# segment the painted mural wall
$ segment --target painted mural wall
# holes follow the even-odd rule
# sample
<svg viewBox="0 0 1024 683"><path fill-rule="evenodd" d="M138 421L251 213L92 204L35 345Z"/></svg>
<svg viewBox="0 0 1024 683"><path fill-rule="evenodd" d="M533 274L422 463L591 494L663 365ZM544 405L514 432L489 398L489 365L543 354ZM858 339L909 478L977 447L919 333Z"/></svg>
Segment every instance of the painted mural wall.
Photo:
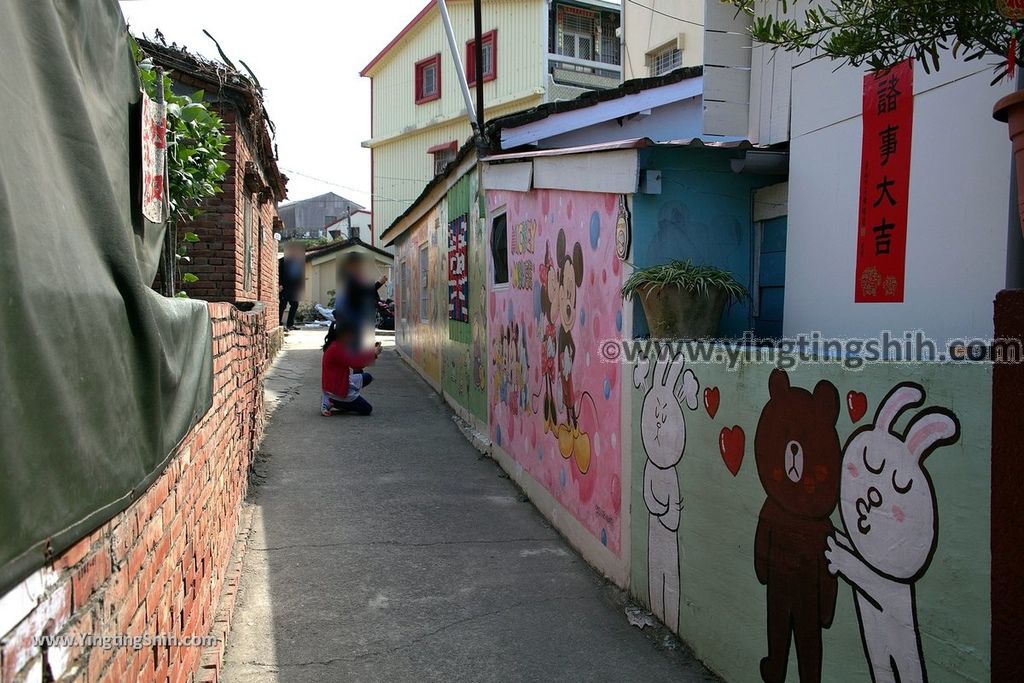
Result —
<svg viewBox="0 0 1024 683"><path fill-rule="evenodd" d="M442 244L447 232L442 231L443 205L433 210L397 244L396 262L399 276L397 304L399 318L396 342L399 347L426 376L439 386L441 382L442 348L448 335L446 283L446 249Z"/></svg>
<svg viewBox="0 0 1024 683"><path fill-rule="evenodd" d="M488 214L492 217L506 211L509 283L494 285L494 254L488 248L489 421L493 445L504 450L605 546L618 556L621 551L620 517L622 502L620 422L622 367L601 362L599 341L620 337L622 325L622 265L615 255L615 229L619 204L618 195L538 190L529 193L487 192Z"/></svg>
<svg viewBox="0 0 1024 683"><path fill-rule="evenodd" d="M633 389L631 592L682 636L700 659L730 681L900 681L989 680L990 622L990 464L991 366L873 364L854 372L835 365L805 364L789 371L750 361L731 371L723 364L639 361L629 368Z"/></svg>
<svg viewBox="0 0 1024 683"><path fill-rule="evenodd" d="M481 423L486 423L488 417L487 394L487 368L486 257L482 198L478 194L478 173L474 170L458 181L449 192L443 204L446 208L446 274L444 283L448 319L443 356L443 391L452 401L466 410Z"/></svg>

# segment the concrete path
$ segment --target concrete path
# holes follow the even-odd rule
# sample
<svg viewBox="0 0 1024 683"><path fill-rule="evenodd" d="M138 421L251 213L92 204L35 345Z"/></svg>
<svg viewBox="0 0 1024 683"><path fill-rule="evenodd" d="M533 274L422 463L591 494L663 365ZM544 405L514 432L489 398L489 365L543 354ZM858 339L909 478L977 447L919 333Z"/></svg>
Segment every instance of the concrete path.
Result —
<svg viewBox="0 0 1024 683"><path fill-rule="evenodd" d="M222 673L226 682L379 681L709 681L703 669L664 632L641 631L626 622L624 595L593 572L523 498L499 468L465 441L440 398L389 349L371 370L376 382L365 393L376 409L372 418L319 415L319 347L323 332L293 332L267 386L275 409L258 464L251 500L256 509Z"/></svg>

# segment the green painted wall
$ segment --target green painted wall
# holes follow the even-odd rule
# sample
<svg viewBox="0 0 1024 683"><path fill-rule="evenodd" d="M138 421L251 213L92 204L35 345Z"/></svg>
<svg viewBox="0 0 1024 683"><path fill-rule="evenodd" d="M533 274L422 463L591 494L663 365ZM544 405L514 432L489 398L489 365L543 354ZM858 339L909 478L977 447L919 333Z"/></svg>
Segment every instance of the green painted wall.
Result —
<svg viewBox="0 0 1024 683"><path fill-rule="evenodd" d="M770 364L748 362L731 371L721 364L689 364L698 383L694 410L684 404L680 412L669 411L667 427L676 431L685 420L685 446L680 463L669 469L677 475L682 507L676 539L679 572L678 631L700 659L729 681L759 681L759 662L767 653L766 589L755 574L754 540L766 494L759 477L754 445L762 408L769 399ZM790 385L811 390L823 379L836 386L840 408L836 428L840 447L857 428L872 424L881 400L900 382L917 382L925 392L923 405L901 414L894 424L901 435L911 417L934 405L949 410L959 420L960 434L957 442L936 448L924 462L937 501L938 533L933 557L914 587L921 645L929 681L989 680L990 620L989 597L991 367L929 364L907 365L875 363L855 372L832 365L804 364L789 372ZM660 521L649 512L644 497L647 456L642 432L655 433L653 412L644 417L645 390L633 390L631 593L643 603L651 605L649 575L673 555L671 536L654 527L659 548L650 548L651 525ZM821 632L823 650L822 681L872 681L861 638L852 585L839 579L833 624ZM774 424L787 439L807 442L808 453L813 450L814 412L803 405L786 420L773 413L765 418L766 433ZM878 484L890 499L870 518L879 534L897 513L887 511L893 492ZM850 462L860 476L859 453L847 454L841 476L851 477ZM787 680L798 681L796 650L790 649ZM843 530L841 504L831 515L831 524ZM912 510L906 510L906 530L915 531ZM867 407L859 417L860 397L848 392L863 392ZM927 481L917 476L917 493L927 490ZM726 461L736 467L738 454L743 456L734 477ZM720 399L716 414L712 417L715 388ZM807 455L808 472L814 472L813 455ZM743 447L739 448L737 427L744 432Z"/></svg>
<svg viewBox="0 0 1024 683"><path fill-rule="evenodd" d="M455 184L442 202L445 231L449 222L462 215L469 215L469 322L448 320L448 333L444 344L442 381L443 389L451 398L481 421L487 421L486 387L486 337L485 258L482 215L479 202L472 201L477 196L478 178L475 168ZM446 302L448 296L447 279L441 284Z"/></svg>

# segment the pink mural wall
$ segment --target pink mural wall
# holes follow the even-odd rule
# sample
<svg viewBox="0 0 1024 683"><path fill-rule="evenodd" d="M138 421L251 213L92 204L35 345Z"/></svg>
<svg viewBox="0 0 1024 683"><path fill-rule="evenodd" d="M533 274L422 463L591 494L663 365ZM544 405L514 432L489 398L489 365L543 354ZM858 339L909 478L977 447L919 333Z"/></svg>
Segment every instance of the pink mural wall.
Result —
<svg viewBox="0 0 1024 683"><path fill-rule="evenodd" d="M621 461L620 417L622 375L620 365L602 362L599 343L622 336L622 265L615 253L615 231L619 200L618 195L540 190L529 193L489 192L487 198L492 231L494 216L505 210L508 234L508 284L495 284L494 253L488 255L489 295L490 393L488 400L492 440L516 460L613 553L620 555Z"/></svg>

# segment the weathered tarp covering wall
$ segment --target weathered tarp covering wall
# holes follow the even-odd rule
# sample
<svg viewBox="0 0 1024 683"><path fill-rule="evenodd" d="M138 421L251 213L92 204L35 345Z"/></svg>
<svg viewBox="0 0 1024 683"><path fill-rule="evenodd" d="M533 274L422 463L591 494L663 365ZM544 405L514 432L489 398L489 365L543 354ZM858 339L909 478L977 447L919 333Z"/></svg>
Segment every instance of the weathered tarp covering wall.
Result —
<svg viewBox="0 0 1024 683"><path fill-rule="evenodd" d="M162 468L171 451L211 402L210 322L204 303L163 298L149 287L156 273L164 226L142 220L139 187L139 83L116 0L33 0L0 4L0 391L0 594L128 504Z"/></svg>

